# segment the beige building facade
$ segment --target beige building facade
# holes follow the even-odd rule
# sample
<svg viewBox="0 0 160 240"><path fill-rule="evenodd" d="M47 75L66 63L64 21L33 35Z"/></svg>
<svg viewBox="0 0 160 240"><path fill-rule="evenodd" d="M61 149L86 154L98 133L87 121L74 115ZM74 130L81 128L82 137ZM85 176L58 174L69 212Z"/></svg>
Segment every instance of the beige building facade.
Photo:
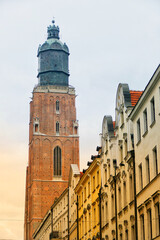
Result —
<svg viewBox="0 0 160 240"><path fill-rule="evenodd" d="M60 239L68 239L68 188L66 188L64 192L61 194L59 198L55 200L54 204L53 204L36 230L33 235L33 239L38 240Z"/></svg>
<svg viewBox="0 0 160 240"><path fill-rule="evenodd" d="M119 84L116 97L115 121L114 123L111 116L105 116L102 125L102 138L101 142L102 146L101 161L102 183L102 197L101 195L102 206L101 210L102 214L102 239L126 239L133 240L137 239L142 240L160 239L160 156L160 132L159 130L160 124L160 67L159 66L144 91L130 91L128 84Z"/></svg>

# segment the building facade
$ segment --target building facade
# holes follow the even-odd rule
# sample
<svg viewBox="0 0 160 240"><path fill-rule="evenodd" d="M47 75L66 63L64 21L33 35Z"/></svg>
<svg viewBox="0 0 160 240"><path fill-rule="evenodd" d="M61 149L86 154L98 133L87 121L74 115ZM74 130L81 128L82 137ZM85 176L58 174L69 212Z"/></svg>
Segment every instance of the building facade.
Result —
<svg viewBox="0 0 160 240"><path fill-rule="evenodd" d="M59 28L55 25L53 20L53 25L48 27L48 37L45 43L39 46L38 51L38 59L39 63L38 76L39 81L38 85L34 87L33 91L32 100L30 104L29 144L29 159L26 174L26 186L25 209L25 215L24 236L25 240L32 240L32 235L41 221L42 221L46 213L50 208L53 203L55 198L58 198L61 194L68 186L70 165L73 163L79 165L79 147L78 122L76 118L75 95L75 89L69 85L69 75L68 64L69 50L66 44L61 42L59 38Z"/></svg>
<svg viewBox="0 0 160 240"><path fill-rule="evenodd" d="M100 233L99 202L99 192L101 181L100 163L99 159L99 155L97 156L92 156L93 162L88 163L90 164L90 165L81 178L78 183L75 189L75 194L77 194L78 198L78 203L77 201L78 207L78 236L79 240L86 239L95 239L100 237Z"/></svg>

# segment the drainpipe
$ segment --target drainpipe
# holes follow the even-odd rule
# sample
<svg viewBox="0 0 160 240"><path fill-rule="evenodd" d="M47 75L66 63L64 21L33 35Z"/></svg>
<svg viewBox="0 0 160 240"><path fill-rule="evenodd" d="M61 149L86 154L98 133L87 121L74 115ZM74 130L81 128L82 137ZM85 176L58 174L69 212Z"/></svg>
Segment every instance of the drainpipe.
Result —
<svg viewBox="0 0 160 240"><path fill-rule="evenodd" d="M116 159L113 159L113 166L115 171L114 176L115 190L115 212L116 226L116 240L118 240L118 226L117 211L117 198L116 183L116 173L117 163Z"/></svg>
<svg viewBox="0 0 160 240"><path fill-rule="evenodd" d="M77 240L79 240L79 216L78 211L79 205L78 198L78 194L77 197L77 203L76 201L77 209Z"/></svg>
<svg viewBox="0 0 160 240"><path fill-rule="evenodd" d="M131 155L132 153L133 163L133 168L134 182L134 204L135 218L135 230L136 240L138 240L138 228L137 213L137 201L136 186L136 176L135 161L135 157L134 150L132 150Z"/></svg>
<svg viewBox="0 0 160 240"><path fill-rule="evenodd" d="M51 208L51 234L53 231L53 208Z"/></svg>
<svg viewBox="0 0 160 240"><path fill-rule="evenodd" d="M67 217L68 223L68 240L70 239L70 235L69 226L69 186L68 189L68 219Z"/></svg>
<svg viewBox="0 0 160 240"><path fill-rule="evenodd" d="M99 215L100 229L100 240L102 240L102 227L101 214L101 206L102 192L101 194L102 188L102 184L99 190L99 195L98 193L99 197Z"/></svg>

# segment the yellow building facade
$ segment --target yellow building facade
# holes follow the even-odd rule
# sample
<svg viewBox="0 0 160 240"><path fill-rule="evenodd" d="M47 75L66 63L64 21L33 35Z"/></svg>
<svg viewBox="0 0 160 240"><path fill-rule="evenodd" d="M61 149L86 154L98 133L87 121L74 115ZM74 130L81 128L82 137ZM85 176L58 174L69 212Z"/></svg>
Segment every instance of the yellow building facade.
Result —
<svg viewBox="0 0 160 240"><path fill-rule="evenodd" d="M99 210L99 197L98 195L100 187L101 182L101 178L100 165L99 156L95 156L93 161L83 175L77 185L75 189L75 193L77 194L78 198L78 221L79 239L94 239L98 238L100 233Z"/></svg>

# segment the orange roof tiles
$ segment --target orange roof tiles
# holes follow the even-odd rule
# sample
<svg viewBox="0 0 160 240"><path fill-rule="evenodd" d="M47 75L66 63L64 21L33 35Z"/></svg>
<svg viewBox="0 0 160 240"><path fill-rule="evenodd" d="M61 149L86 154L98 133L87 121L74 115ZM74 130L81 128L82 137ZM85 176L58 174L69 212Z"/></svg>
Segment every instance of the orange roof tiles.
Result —
<svg viewBox="0 0 160 240"><path fill-rule="evenodd" d="M132 107L133 106L135 106L143 92L144 91L136 91L130 90L131 100Z"/></svg>

